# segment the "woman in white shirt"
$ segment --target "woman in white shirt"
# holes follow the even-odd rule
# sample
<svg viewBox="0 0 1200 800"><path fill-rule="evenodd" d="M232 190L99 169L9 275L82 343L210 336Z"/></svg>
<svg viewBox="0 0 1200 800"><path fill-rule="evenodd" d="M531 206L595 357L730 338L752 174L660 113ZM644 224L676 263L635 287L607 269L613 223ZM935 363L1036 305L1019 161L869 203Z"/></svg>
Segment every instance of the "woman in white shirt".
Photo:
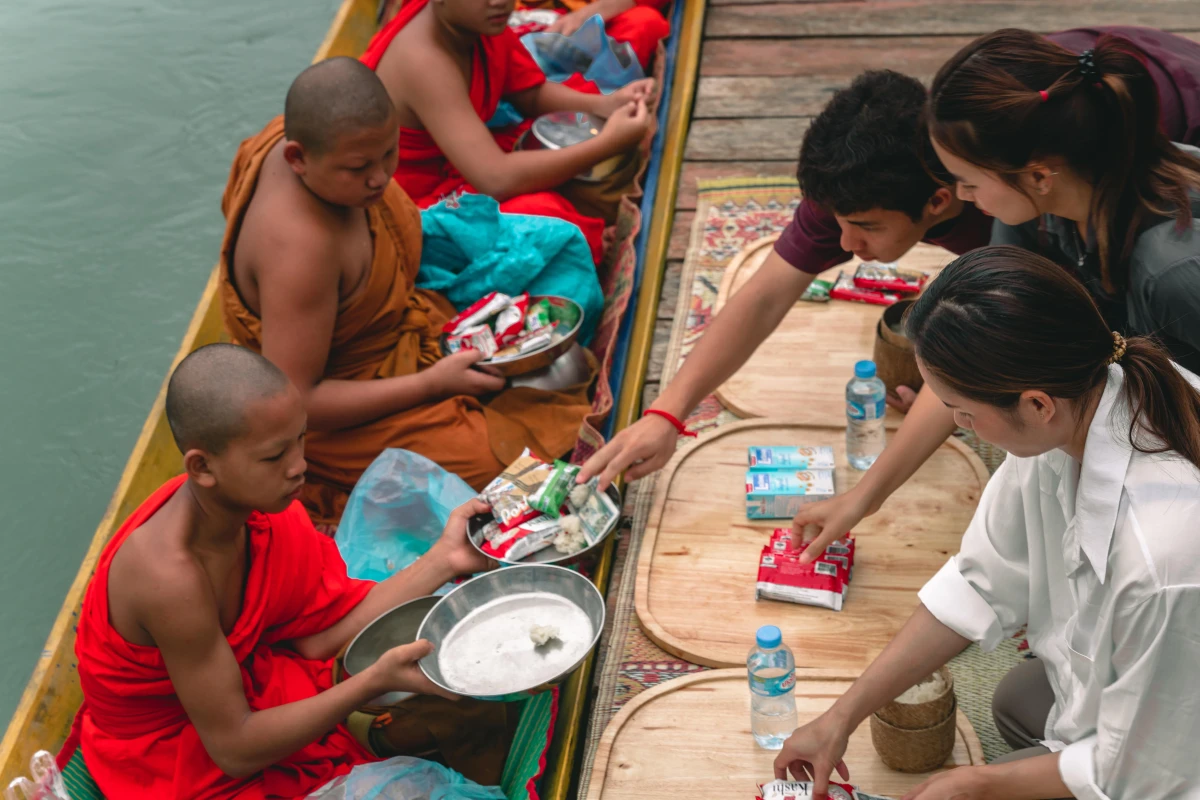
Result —
<svg viewBox="0 0 1200 800"><path fill-rule="evenodd" d="M960 423L1011 454L987 486L958 554L920 591L921 606L888 647L828 712L791 735L776 761L776 777L812 775L822 792L833 769L848 778L842 759L849 734L870 714L952 658L973 640L988 650L1024 627L1035 659L1018 667L996 699L996 715L1012 744L1030 746L988 766L958 768L935 776L907 796L912 800L995 798L1200 798L1200 395L1197 377L1174 366L1155 342L1112 334L1085 288L1048 260L1016 247L988 247L964 255L943 271L911 309L906 323L926 382Z"/></svg>

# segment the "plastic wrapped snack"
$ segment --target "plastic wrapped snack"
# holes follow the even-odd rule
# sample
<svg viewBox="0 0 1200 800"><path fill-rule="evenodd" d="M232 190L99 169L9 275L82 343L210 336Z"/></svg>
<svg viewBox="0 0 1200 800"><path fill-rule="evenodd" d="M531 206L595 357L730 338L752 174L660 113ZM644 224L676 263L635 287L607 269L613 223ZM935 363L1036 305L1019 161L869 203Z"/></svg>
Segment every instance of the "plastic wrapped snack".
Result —
<svg viewBox="0 0 1200 800"><path fill-rule="evenodd" d="M572 488L576 485L575 480L581 468L561 461L556 461L550 475L539 487L529 499L529 506L551 517L558 518Z"/></svg>
<svg viewBox="0 0 1200 800"><path fill-rule="evenodd" d="M481 550L487 555L493 558L510 562L519 561L534 553L551 546L562 529L559 521L548 517L539 517L502 532L482 545Z"/></svg>
<svg viewBox="0 0 1200 800"><path fill-rule="evenodd" d="M470 306L444 324L442 332L450 334L460 334L469 328L484 324L511 304L512 300L509 296L498 292L493 292Z"/></svg>
<svg viewBox="0 0 1200 800"><path fill-rule="evenodd" d="M505 347L520 337L525 333L525 315L529 300L528 294L521 294L511 299L509 303L499 311L494 323L495 339L499 347Z"/></svg>
<svg viewBox="0 0 1200 800"><path fill-rule="evenodd" d="M567 507L571 514L579 518L582 532L589 546L600 540L616 523L620 516L620 510L607 493L598 489L598 478L594 478L581 486L587 489L586 495L573 489L567 497Z"/></svg>
<svg viewBox="0 0 1200 800"><path fill-rule="evenodd" d="M801 301L816 302L828 302L830 299L830 292L833 287L833 282L815 278L801 296Z"/></svg>
<svg viewBox="0 0 1200 800"><path fill-rule="evenodd" d="M877 305L889 306L901 299L898 293L861 288L856 285L853 277L841 272L829 294L833 299L860 302Z"/></svg>
<svg viewBox="0 0 1200 800"><path fill-rule="evenodd" d="M520 458L512 463L480 493L480 498L489 504L502 530L506 530L541 515L529 506L528 499L550 474L552 467L539 459L526 449Z"/></svg>
<svg viewBox="0 0 1200 800"><path fill-rule="evenodd" d="M813 782L803 781L795 781L775 780L759 786L758 800L812 800L815 789ZM852 785L829 782L826 796L831 800L890 800L879 796L871 795L862 792Z"/></svg>
<svg viewBox="0 0 1200 800"><path fill-rule="evenodd" d="M927 273L902 270L895 265L876 262L862 262L854 274L854 283L859 288L886 292L919 293L929 277Z"/></svg>
<svg viewBox="0 0 1200 800"><path fill-rule="evenodd" d="M491 329L485 323L474 327L468 328L460 333L448 334L446 338L446 349L453 354L465 349L480 351L485 359L493 356L497 351L497 345Z"/></svg>
<svg viewBox="0 0 1200 800"><path fill-rule="evenodd" d="M549 301L544 298L530 304L525 316L525 327L527 331L533 332L551 326L553 323Z"/></svg>
<svg viewBox="0 0 1200 800"><path fill-rule="evenodd" d="M504 347L495 351L495 358L508 358L533 352L553 343L553 328L544 328L536 331L526 331L511 341Z"/></svg>

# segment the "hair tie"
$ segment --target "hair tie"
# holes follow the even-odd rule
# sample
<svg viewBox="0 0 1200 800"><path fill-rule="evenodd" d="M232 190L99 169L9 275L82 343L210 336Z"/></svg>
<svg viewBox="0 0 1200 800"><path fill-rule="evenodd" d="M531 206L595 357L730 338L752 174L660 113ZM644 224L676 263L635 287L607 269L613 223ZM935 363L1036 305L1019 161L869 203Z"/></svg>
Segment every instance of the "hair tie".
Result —
<svg viewBox="0 0 1200 800"><path fill-rule="evenodd" d="M1127 343L1125 338L1119 333L1115 331L1112 333L1114 344L1114 348L1112 353L1105 365L1111 365L1119 362L1125 354L1127 349Z"/></svg>
<svg viewBox="0 0 1200 800"><path fill-rule="evenodd" d="M1095 64L1094 55L1094 49L1089 49L1081 53L1077 61L1082 78L1086 81L1099 81L1100 77L1100 73Z"/></svg>
<svg viewBox="0 0 1200 800"><path fill-rule="evenodd" d="M1041 102L1044 103L1048 102L1049 98L1049 92L1046 90L1039 90L1038 93L1041 99Z"/></svg>

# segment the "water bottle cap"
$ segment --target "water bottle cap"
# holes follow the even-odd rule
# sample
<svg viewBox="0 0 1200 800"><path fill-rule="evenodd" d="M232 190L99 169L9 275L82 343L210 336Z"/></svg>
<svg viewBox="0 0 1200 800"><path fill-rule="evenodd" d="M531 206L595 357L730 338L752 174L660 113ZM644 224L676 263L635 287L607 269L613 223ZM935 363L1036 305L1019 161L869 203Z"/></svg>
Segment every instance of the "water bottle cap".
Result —
<svg viewBox="0 0 1200 800"><path fill-rule="evenodd" d="M876 376L876 366L874 362L870 360L863 360L856 363L854 369L856 378L865 379L869 379Z"/></svg>
<svg viewBox="0 0 1200 800"><path fill-rule="evenodd" d="M759 628L757 632L757 644L760 648L769 649L773 649L779 646L782 641L782 637L780 629L776 626L772 625L766 625Z"/></svg>

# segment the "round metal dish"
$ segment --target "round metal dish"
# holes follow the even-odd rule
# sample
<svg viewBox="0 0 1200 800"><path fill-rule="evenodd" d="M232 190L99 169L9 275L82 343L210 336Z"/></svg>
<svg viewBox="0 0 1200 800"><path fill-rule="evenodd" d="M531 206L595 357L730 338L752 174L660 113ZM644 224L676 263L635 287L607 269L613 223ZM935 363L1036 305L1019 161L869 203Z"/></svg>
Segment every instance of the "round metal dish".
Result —
<svg viewBox="0 0 1200 800"><path fill-rule="evenodd" d="M482 546L484 542L483 528L494 519L491 514L485 513L471 517L468 522L468 537L473 546L484 555L507 565L547 564L563 566L574 563L599 550L605 541L619 525L620 517L616 519L594 544L570 555L563 555L552 546L538 551L519 561L508 561L483 553ZM618 508L622 507L620 492L611 484L606 491Z"/></svg>
<svg viewBox="0 0 1200 800"><path fill-rule="evenodd" d="M511 387L528 387L548 391L560 391L588 380L591 370L591 366L583 348L576 342L567 351L547 367L517 376L513 376L508 382Z"/></svg>
<svg viewBox="0 0 1200 800"><path fill-rule="evenodd" d="M522 134L515 145L515 150L531 150L560 149L587 141L598 135L604 126L604 119L582 112L559 111L548 113L537 118L526 132ZM599 162L588 170L577 175L576 179L588 182L599 182L623 167L633 153L618 153Z"/></svg>
<svg viewBox="0 0 1200 800"><path fill-rule="evenodd" d="M342 659L343 668L348 676L359 674L371 666L386 652L395 647L412 643L418 639L418 631L427 614L442 598L435 596L427 596L411 600L383 613L361 630L348 646ZM369 706L385 708L394 706L413 696L413 693L397 691L382 695L370 701Z"/></svg>
<svg viewBox="0 0 1200 800"><path fill-rule="evenodd" d="M530 303L543 299L547 300L551 307L552 320L564 337L559 341L528 353L502 358L491 358L482 360L477 364L505 377L527 374L548 367L571 348L577 339L584 319L583 309L576 303L568 298L555 296L530 296ZM447 334L443 333L440 339L440 345L443 355L449 355L446 345Z"/></svg>
<svg viewBox="0 0 1200 800"><path fill-rule="evenodd" d="M544 598L547 619L551 618L550 610L553 605L572 607L585 615L591 629L591 636L583 629L574 632L586 639L571 642L576 646L565 651L562 641L535 648L522 621L517 633L494 640L494 655L482 662L494 682L507 682L503 692L469 695L480 700L509 702L533 696L562 682L581 665L598 643L605 622L605 605L602 595L589 579L571 570L552 565L526 564L497 570L478 576L458 586L438 602L425 618L416 636L434 643L435 651L418 663L432 681L448 691L463 694L447 683L439 658L441 654L454 654L456 637L476 636L484 640L490 654L492 641L485 638L495 634L495 627L487 628L487 622L530 613L529 603ZM537 677L537 666L577 651L579 655L555 668L553 675ZM564 630L563 642L571 641L572 630ZM537 619L539 613L535 607L532 618Z"/></svg>

